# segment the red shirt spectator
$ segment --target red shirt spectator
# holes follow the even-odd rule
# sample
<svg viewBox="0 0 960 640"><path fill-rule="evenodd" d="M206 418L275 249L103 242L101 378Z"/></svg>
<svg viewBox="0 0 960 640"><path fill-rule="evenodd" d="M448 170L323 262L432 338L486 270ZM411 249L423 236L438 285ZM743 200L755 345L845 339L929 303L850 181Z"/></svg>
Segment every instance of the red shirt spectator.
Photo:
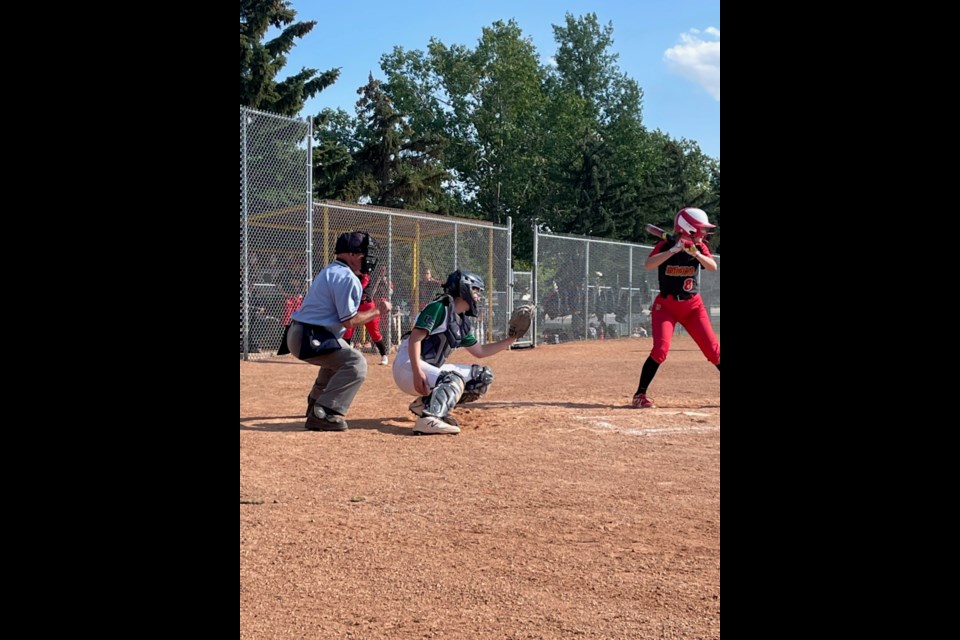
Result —
<svg viewBox="0 0 960 640"><path fill-rule="evenodd" d="M294 278L291 282L291 294L283 301L283 311L282 326L287 327L291 321L291 316L302 304L304 296L300 291L300 281Z"/></svg>

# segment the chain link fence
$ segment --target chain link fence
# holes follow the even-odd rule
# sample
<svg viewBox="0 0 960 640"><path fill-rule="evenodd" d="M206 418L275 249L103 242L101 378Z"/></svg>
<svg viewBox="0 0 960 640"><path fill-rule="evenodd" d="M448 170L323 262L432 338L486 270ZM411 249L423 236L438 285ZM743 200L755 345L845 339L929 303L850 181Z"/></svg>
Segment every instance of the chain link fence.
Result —
<svg viewBox="0 0 960 640"><path fill-rule="evenodd" d="M527 272L513 271L513 309L524 304L533 304L534 299L533 292L533 276L532 272ZM536 328L532 327L525 336L515 342L515 348L520 348L533 346L533 336Z"/></svg>
<svg viewBox="0 0 960 640"><path fill-rule="evenodd" d="M478 308L478 317L472 320L477 337L482 342L496 341L506 336L512 301L509 291L511 265L510 225L500 226L487 222L330 201L315 203L312 242L315 273L335 258L333 251L338 234L355 230L367 231L377 246L371 252L380 262L371 274L370 292L372 298L386 297L394 307L389 322L381 317L380 330L388 347L396 348L402 336L410 330L420 311L442 292L441 288L448 275L458 269L475 272L483 278L486 289ZM376 351L363 332L359 328L353 342L372 352Z"/></svg>
<svg viewBox="0 0 960 640"><path fill-rule="evenodd" d="M240 107L240 351L242 357L276 348L282 331L286 301L302 290L310 276L306 256L308 235L303 231L311 201L311 122Z"/></svg>
<svg viewBox="0 0 960 640"><path fill-rule="evenodd" d="M314 275L332 260L337 235L358 229L369 233L377 245L378 268L371 275L371 297L387 297L394 307L390 318L380 319L380 328L388 345L397 346L402 334L409 331L420 310L438 294L448 274L459 268L477 273L485 280L486 292L473 325L480 341L495 341L505 336L513 301L509 293L511 262L510 221L506 227L484 222L336 202L312 203L311 166L312 123L240 107L240 354L243 359L264 359L275 355L285 326L307 292ZM364 328L356 330L354 342L363 345L367 336Z"/></svg>
<svg viewBox="0 0 960 640"><path fill-rule="evenodd" d="M473 326L481 342L497 341L506 335L513 300L510 294L511 270L511 222L505 227L486 222L329 201L306 205L309 183L310 124L241 108L241 208L240 251L241 257L240 350L242 359L263 359L275 356L284 328L309 288L314 275L334 259L335 239L343 232L358 230L369 232L376 246L371 253L380 261L371 275L370 297L389 299L394 307L390 318L380 318L380 329L388 346L396 347L423 307L438 295L448 275L457 269L476 272L485 280L486 290ZM373 350L364 327L355 331L354 344Z"/></svg>
<svg viewBox="0 0 960 640"><path fill-rule="evenodd" d="M516 304L536 300L538 312L529 338L535 343L634 336L641 326L649 332L649 311L658 287L656 271L646 272L642 266L652 247L534 230L534 272L511 272L511 219L505 227L486 222L329 201L314 204L311 197L312 123L240 107L240 351L242 359L261 359L275 355L285 326L309 288L313 275L334 259L333 250L338 234L358 229L369 233L377 245L378 268L371 275L371 297L389 299L394 307L390 319L380 319L380 329L390 350L411 327L421 309L438 295L448 274L457 269L476 272L485 280L486 292L474 324L481 343L505 338L510 314ZM715 274L701 269L700 291L715 329L719 334L720 306L720 269ZM354 344L366 345L366 331L357 329Z"/></svg>
<svg viewBox="0 0 960 640"><path fill-rule="evenodd" d="M570 340L609 339L639 335L641 327L650 335L650 307L659 290L657 270L646 272L643 265L653 247L577 236L545 233L534 229L534 296L539 302L533 338L535 343L558 343ZM715 330L719 335L720 309L720 255L715 255L718 266L717 273L700 269L700 292Z"/></svg>

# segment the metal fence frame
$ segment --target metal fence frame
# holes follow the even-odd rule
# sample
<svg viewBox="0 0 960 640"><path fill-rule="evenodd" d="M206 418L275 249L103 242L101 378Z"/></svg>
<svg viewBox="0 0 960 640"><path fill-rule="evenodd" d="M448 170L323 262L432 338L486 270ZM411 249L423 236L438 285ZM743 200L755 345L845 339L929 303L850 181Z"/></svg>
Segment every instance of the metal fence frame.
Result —
<svg viewBox="0 0 960 640"><path fill-rule="evenodd" d="M278 288L281 266L260 261L262 247L269 245L277 234L270 221L280 215L296 218L307 218L312 203L312 122L310 118L302 120L242 107L240 107L240 353L246 359L253 350L251 337L261 338L254 329L264 331L270 318L276 320L261 303L266 296L264 289ZM300 247L306 243L305 238L301 238Z"/></svg>
<svg viewBox="0 0 960 640"><path fill-rule="evenodd" d="M456 268L475 272L483 277L486 287L485 296L479 307L479 317L471 320L480 342L491 342L505 337L513 305L511 260L512 219L508 218L506 227L483 221L332 201L318 201L308 208L278 208L252 221L242 216L241 255L244 267L241 272L241 286L246 295L241 297L241 358L254 360L274 357L290 309L284 299L306 294L314 275L334 258L333 250L337 236L345 231L360 230L368 232L376 244L374 252L384 269L381 288L377 294L376 279L371 296L388 298L395 309L389 319L381 319L380 328L386 345L392 349L398 345L401 335L409 330L422 308L440 293L440 285ZM281 265L272 282L259 282L249 272L249 252L254 249ZM275 295L262 295L252 302L248 290L274 288ZM358 327L354 346L364 347L364 329ZM288 282L299 282L299 291L293 291ZM427 267L434 281L424 280Z"/></svg>
<svg viewBox="0 0 960 640"><path fill-rule="evenodd" d="M514 271L511 283L513 308L523 304L533 304L534 298L533 275L533 271ZM536 329L532 325L527 334L522 338L516 341L514 345L515 348L531 347L534 345L533 338Z"/></svg>
<svg viewBox="0 0 960 640"><path fill-rule="evenodd" d="M537 313L532 331L533 345L566 341L634 336L639 326L648 326L650 306L659 290L657 271L644 271L643 265L653 246L574 235L543 232L534 224L533 233L533 297L537 302ZM701 294L715 330L719 333L720 307L720 255L714 255L718 265L717 273L699 269Z"/></svg>
<svg viewBox="0 0 960 640"><path fill-rule="evenodd" d="M472 321L481 343L495 341L506 335L513 301L510 295L512 219L508 217L506 226L478 220L333 201L314 202L313 260L316 272L334 258L332 251L337 234L354 229L367 231L376 243L381 265L386 267L386 280L394 286L388 298L394 306L394 316L402 308L399 331L395 320L380 328L388 345L397 346L401 334L409 330L422 308L440 292L438 283L423 280L428 267L433 277L441 283L456 269L476 272L485 280L486 292L479 306L480 316Z"/></svg>
<svg viewBox="0 0 960 640"><path fill-rule="evenodd" d="M364 230L380 245L377 250L385 268L382 293L395 307L388 322L380 327L389 346L396 346L423 306L439 292L439 286L454 269L474 270L485 279L486 295L475 323L478 339L489 342L505 337L515 301L533 299L538 309L530 334L530 344L560 341L560 337L575 340L633 335L635 328L648 320L649 306L658 290L657 271L645 272L642 266L652 246L565 234L546 233L533 225L533 272L512 272L512 218L505 227L484 221L348 203L312 200L312 120L291 118L240 107L240 343L242 359L273 357L298 295L305 295L315 274L332 260L336 236L345 231ZM715 328L719 332L719 270L715 273L700 270L701 292ZM545 341L541 330L557 325L553 317L560 317L560 330ZM563 317L569 318L569 331L564 331Z"/></svg>

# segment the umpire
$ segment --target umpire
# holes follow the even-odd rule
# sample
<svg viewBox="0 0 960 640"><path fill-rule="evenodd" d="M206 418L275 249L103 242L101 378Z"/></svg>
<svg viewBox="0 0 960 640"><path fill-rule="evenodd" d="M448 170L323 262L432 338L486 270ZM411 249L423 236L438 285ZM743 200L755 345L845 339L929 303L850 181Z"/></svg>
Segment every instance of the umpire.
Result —
<svg viewBox="0 0 960 640"><path fill-rule="evenodd" d="M376 261L369 258L370 238L367 233L356 231L339 235L335 247L336 259L321 270L314 280L300 308L292 316L292 321L287 334L285 346L299 359L321 368L307 398L306 429L316 431L343 431L349 427L344 418L367 374L366 358L341 338L347 328L360 326L379 316L389 314L392 305L385 298L378 299L376 307L359 313L362 289L358 275L370 272L376 265ZM281 348L281 353L289 352Z"/></svg>

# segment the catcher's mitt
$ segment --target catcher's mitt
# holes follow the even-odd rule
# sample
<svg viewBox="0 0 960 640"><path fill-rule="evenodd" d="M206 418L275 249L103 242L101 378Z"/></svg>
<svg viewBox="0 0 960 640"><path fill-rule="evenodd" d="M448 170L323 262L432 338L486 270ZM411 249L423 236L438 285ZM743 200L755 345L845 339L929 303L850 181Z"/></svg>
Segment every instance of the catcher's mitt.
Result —
<svg viewBox="0 0 960 640"><path fill-rule="evenodd" d="M518 339L522 338L529 329L535 309L533 305L522 305L519 307L515 308L510 318L508 336Z"/></svg>

